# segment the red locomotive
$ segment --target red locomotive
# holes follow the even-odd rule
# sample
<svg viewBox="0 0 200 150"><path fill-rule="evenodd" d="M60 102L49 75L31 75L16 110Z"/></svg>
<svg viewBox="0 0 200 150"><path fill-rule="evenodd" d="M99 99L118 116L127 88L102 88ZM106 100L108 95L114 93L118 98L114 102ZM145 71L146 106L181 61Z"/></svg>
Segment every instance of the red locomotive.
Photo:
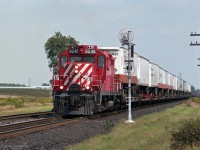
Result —
<svg viewBox="0 0 200 150"><path fill-rule="evenodd" d="M80 45L76 46L71 46L66 50L60 54L58 58L59 64L57 68L54 68L53 74L52 87L54 102L54 112L64 115L89 115L110 109L117 109L126 106L128 91L127 87L128 83L126 66L127 50L119 48L97 48L97 46L91 45ZM140 102L164 99L168 99L187 98L190 94L192 86L185 81L167 72L157 65L150 63L149 60L135 53L134 58L131 59L134 63L132 66L133 70L131 78L131 101L136 103ZM166 86L162 88L161 84Z"/></svg>
<svg viewBox="0 0 200 150"><path fill-rule="evenodd" d="M56 113L69 114L76 114L91 115L98 112L109 108L114 106L113 98L114 84L114 58L110 53L101 51L97 49L97 46L93 46L81 45L82 46L69 47L67 50L60 54L59 59L59 70L57 75L55 74L52 82L54 99L54 109Z"/></svg>

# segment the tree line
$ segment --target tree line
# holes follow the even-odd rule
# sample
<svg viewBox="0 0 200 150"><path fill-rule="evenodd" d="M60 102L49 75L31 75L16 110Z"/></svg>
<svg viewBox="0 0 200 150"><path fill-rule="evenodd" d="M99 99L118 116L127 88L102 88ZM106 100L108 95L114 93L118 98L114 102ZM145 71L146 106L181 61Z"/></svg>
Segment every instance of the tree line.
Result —
<svg viewBox="0 0 200 150"><path fill-rule="evenodd" d="M24 84L20 84L10 83L0 83L0 87L25 87L25 85Z"/></svg>

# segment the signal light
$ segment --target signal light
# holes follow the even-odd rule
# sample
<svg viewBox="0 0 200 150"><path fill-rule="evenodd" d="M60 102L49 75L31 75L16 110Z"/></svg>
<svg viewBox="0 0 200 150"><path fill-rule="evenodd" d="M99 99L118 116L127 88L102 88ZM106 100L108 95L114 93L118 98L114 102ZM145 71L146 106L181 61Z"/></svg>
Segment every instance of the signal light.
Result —
<svg viewBox="0 0 200 150"><path fill-rule="evenodd" d="M126 69L131 71L132 70L132 66L127 66Z"/></svg>

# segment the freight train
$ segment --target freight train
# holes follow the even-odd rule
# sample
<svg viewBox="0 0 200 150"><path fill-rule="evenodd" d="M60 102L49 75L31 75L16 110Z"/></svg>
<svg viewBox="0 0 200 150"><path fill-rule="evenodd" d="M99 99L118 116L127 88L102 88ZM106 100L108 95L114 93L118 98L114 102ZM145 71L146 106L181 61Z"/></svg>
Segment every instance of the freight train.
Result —
<svg viewBox="0 0 200 150"><path fill-rule="evenodd" d="M69 46L67 50L63 51L58 58L59 65L53 70L52 89L54 104L54 111L62 115L92 115L106 110L119 109L127 107L128 95L128 79L127 75L128 63L127 61L128 57L128 49L121 47L98 47L94 45L79 45L75 46ZM130 58L130 63L131 75L130 79L131 83L131 102L135 104L139 103L160 101L163 100L187 98L191 96L191 84L164 69L158 65L153 63L136 53Z"/></svg>

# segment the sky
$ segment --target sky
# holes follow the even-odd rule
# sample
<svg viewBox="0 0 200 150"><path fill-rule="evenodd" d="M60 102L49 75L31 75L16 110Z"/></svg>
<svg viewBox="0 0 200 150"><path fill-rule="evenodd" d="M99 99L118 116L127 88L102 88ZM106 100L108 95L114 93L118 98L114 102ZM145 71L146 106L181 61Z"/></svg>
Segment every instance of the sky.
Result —
<svg viewBox="0 0 200 150"><path fill-rule="evenodd" d="M66 36L70 35L82 44L96 45L101 47L105 46L118 47L122 46L118 39L118 34L121 29L127 28L133 32L134 36L133 43L135 43L135 52L146 58L170 72L178 76L181 74L182 78L197 88L200 88L200 67L196 66L200 64L200 60L197 60L200 55L200 46L190 46L191 41L193 42L200 41L200 37L194 37L190 36L191 32L195 32L200 33L200 0L192 0L139 0L0 0L0 83L15 83L29 85L29 80L31 85L40 85L43 83L48 83L53 75L48 67L48 62L45 51L44 46L48 39L54 35L59 31Z"/></svg>

